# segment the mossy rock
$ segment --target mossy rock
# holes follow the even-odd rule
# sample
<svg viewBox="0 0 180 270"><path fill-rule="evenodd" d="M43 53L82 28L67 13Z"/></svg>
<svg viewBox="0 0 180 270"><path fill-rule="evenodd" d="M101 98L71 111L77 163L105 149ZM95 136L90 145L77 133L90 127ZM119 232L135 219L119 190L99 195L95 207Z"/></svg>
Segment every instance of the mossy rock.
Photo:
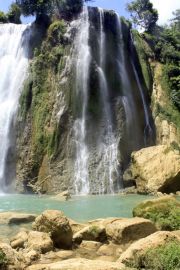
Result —
<svg viewBox="0 0 180 270"><path fill-rule="evenodd" d="M177 200L172 196L166 196L161 198L143 202L136 206L133 210L133 216L143 217L144 218L149 219L156 224L157 228L161 230L165 230L169 231L178 230L180 229L180 202Z"/></svg>
<svg viewBox="0 0 180 270"><path fill-rule="evenodd" d="M151 248L149 249L144 253L139 256L136 254L134 259L132 263L127 263L127 266L132 267L136 269L145 269L161 270L159 269L168 270L176 270L180 269L180 242L171 240L166 243L165 244L155 248Z"/></svg>

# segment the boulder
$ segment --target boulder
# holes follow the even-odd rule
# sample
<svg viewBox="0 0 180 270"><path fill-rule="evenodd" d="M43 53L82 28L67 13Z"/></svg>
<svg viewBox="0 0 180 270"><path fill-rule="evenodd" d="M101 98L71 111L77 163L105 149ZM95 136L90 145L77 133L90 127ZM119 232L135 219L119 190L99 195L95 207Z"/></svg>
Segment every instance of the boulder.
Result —
<svg viewBox="0 0 180 270"><path fill-rule="evenodd" d="M23 256L22 256L15 250L9 245L5 243L1 242L0 243L0 248L1 256L0 269L18 270L23 270L24 268L24 260Z"/></svg>
<svg viewBox="0 0 180 270"><path fill-rule="evenodd" d="M97 255L102 256L108 256L119 257L121 255L122 251L122 250L119 245L113 244L114 243L111 243L102 245L101 246L98 250L97 253Z"/></svg>
<svg viewBox="0 0 180 270"><path fill-rule="evenodd" d="M73 259L71 259L63 261L45 265L45 264L34 265L27 268L27 270L129 270L124 265L120 263L112 262L97 260L92 260L77 258Z"/></svg>
<svg viewBox="0 0 180 270"><path fill-rule="evenodd" d="M176 234L172 232L166 232L162 231L160 232L155 232L155 233L137 241L134 243L124 252L122 254L118 260L118 262L125 263L129 263L133 261L135 257L141 256L143 254L150 248L155 248L164 244L172 240L175 240L180 242L180 237Z"/></svg>
<svg viewBox="0 0 180 270"><path fill-rule="evenodd" d="M131 171L132 179L135 180L138 192L141 193L151 193L159 191L164 193L168 193L175 192L180 190L180 154L178 150L174 150L173 147L165 145L157 145L159 146L148 147L132 153L131 160L131 164L129 170Z"/></svg>
<svg viewBox="0 0 180 270"><path fill-rule="evenodd" d="M171 195L167 195L156 199L149 200L142 202L136 206L133 210L133 216L136 216L150 219L153 223L154 222L159 230L171 230L169 231L175 230L179 230L180 228L180 202L173 196Z"/></svg>
<svg viewBox="0 0 180 270"><path fill-rule="evenodd" d="M25 243L27 242L28 238L28 232L26 231L20 231L19 233L10 240L10 244L12 248L16 249L17 248L25 248Z"/></svg>
<svg viewBox="0 0 180 270"><path fill-rule="evenodd" d="M37 216L38 215L30 214L14 212L1 212L0 215L0 224L3 224L18 225L22 223L30 223L34 221Z"/></svg>
<svg viewBox="0 0 180 270"><path fill-rule="evenodd" d="M32 264L36 262L41 258L41 253L40 255L39 250L30 250L24 249L26 250L23 250L22 254L24 258L26 266L32 265Z"/></svg>
<svg viewBox="0 0 180 270"><path fill-rule="evenodd" d="M107 239L105 227L100 225L101 226L91 225L89 226L87 226L73 235L73 242L77 244L79 244L83 241L81 240L92 241L105 242Z"/></svg>
<svg viewBox="0 0 180 270"><path fill-rule="evenodd" d="M139 239L147 236L153 233L157 230L153 223L150 221L146 219L140 218L131 218L127 219L125 218L119 219L115 219L116 218L113 219L107 223L106 228L106 232L108 239L117 244L125 244L130 243Z"/></svg>
<svg viewBox="0 0 180 270"><path fill-rule="evenodd" d="M74 234L81 230L87 226L87 224L79 223L71 219L67 219L69 220L69 223L73 232L73 234Z"/></svg>
<svg viewBox="0 0 180 270"><path fill-rule="evenodd" d="M45 210L41 215L36 218L34 223L33 224L33 229L37 231L49 233L50 234L52 239L55 246L59 248L70 248L72 245L72 234L73 236L72 230L70 226L69 221L65 216L63 212L55 210Z"/></svg>
<svg viewBox="0 0 180 270"><path fill-rule="evenodd" d="M51 251L53 248L53 243L48 233L41 232L35 231L28 231L22 230L24 231L21 231L15 236L10 240L10 244L12 248L17 249L26 249L26 252L29 252L29 250L34 250L39 252L39 254L45 253Z"/></svg>
<svg viewBox="0 0 180 270"><path fill-rule="evenodd" d="M27 248L30 250L36 250L40 252L41 253L45 253L51 251L53 248L53 243L48 233L41 232L35 231L30 231L28 235L28 237L26 247Z"/></svg>
<svg viewBox="0 0 180 270"><path fill-rule="evenodd" d="M102 244L102 243L95 241L87 241L83 240L80 246L80 248L88 249L91 250L95 251L99 249L99 248Z"/></svg>

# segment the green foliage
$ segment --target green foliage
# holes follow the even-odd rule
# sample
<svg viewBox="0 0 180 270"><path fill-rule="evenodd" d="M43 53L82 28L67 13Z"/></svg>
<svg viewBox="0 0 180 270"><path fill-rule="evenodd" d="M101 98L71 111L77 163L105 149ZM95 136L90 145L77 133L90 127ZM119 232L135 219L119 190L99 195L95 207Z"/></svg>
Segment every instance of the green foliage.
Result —
<svg viewBox="0 0 180 270"><path fill-rule="evenodd" d="M162 77L163 80L162 83L165 89L167 90L169 98L174 106L174 109L172 105L170 110L174 111L175 108L180 111L180 67L179 69L180 63L180 45L179 16L179 11L177 11L173 14L176 14L176 18L172 20L171 26L160 27L156 26L154 30L152 35L147 35L146 32L143 36L146 41L149 45L154 53L155 59L159 61L164 64L164 67Z"/></svg>
<svg viewBox="0 0 180 270"><path fill-rule="evenodd" d="M180 112L180 67L174 64L166 64L164 69L163 71L165 79L166 79L167 85L169 92L170 97L173 103Z"/></svg>
<svg viewBox="0 0 180 270"><path fill-rule="evenodd" d="M170 240L172 241L169 241L165 244L155 248L151 248L146 251L145 253L140 255L136 254L134 259L133 262L126 263L127 266L132 267L137 269L154 270L179 270L180 268L180 244L179 242L174 240L175 241Z"/></svg>
<svg viewBox="0 0 180 270"><path fill-rule="evenodd" d="M52 10L53 0L16 0L16 4L20 7L24 16L34 15L37 16L44 14L50 14Z"/></svg>
<svg viewBox="0 0 180 270"><path fill-rule="evenodd" d="M173 141L170 146L171 146L172 149L180 152L180 147L178 143L174 141Z"/></svg>
<svg viewBox="0 0 180 270"><path fill-rule="evenodd" d="M3 269L1 270L6 269L7 262L7 258L5 253L1 250L0 251L0 269Z"/></svg>
<svg viewBox="0 0 180 270"><path fill-rule="evenodd" d="M24 85L24 89L20 98L20 104L21 116L25 119L27 115L27 113L31 105L32 99L32 91L33 81L31 76L30 74L28 78L25 82Z"/></svg>
<svg viewBox="0 0 180 270"><path fill-rule="evenodd" d="M68 20L70 20L75 16L82 10L83 4L84 2L91 1L89 0L16 0L17 5L21 8L23 15L27 16L32 15L36 16L37 18L42 16L43 15L51 16L51 15L55 14L58 18Z"/></svg>
<svg viewBox="0 0 180 270"><path fill-rule="evenodd" d="M54 46L55 44L59 44L59 43L63 44L65 42L64 37L64 35L66 31L66 26L63 20L58 20L54 21L49 27L48 30L48 41L50 42L51 46Z"/></svg>
<svg viewBox="0 0 180 270"><path fill-rule="evenodd" d="M8 20L10 23L21 24L21 20L20 18L21 14L21 10L19 6L17 4L13 3L12 3L8 12L7 15Z"/></svg>
<svg viewBox="0 0 180 270"><path fill-rule="evenodd" d="M180 31L180 9L177 9L177 10L173 12L174 18L172 19L172 23L174 27L177 31Z"/></svg>
<svg viewBox="0 0 180 270"><path fill-rule="evenodd" d="M54 126L50 126L51 115L53 110L54 101L53 90L56 91L55 82L56 74L62 71L58 68L61 66L62 58L64 55L64 50L67 45L64 41L63 36L66 30L66 26L64 21L56 21L50 25L47 31L47 35L39 48L36 48L34 52L34 57L30 67L29 76L24 85L24 89L20 98L20 114L23 120L27 119L28 113L31 117L31 125L32 131L31 144L32 154L33 152L32 165L33 177L36 177L43 158L45 154L53 155L58 147L59 129Z"/></svg>
<svg viewBox="0 0 180 270"><path fill-rule="evenodd" d="M177 200L171 199L163 199L165 200L157 201L151 201L143 202L133 209L133 216L143 217L149 219L156 224L157 227L162 230L166 230L171 231L180 229L180 204Z"/></svg>
<svg viewBox="0 0 180 270"><path fill-rule="evenodd" d="M4 12L0 11L0 23L7 23L8 21L8 19Z"/></svg>
<svg viewBox="0 0 180 270"><path fill-rule="evenodd" d="M138 56L140 63L142 71L146 86L150 93L151 93L152 87L152 82L153 84L152 78L152 74L150 65L148 61L148 58L152 58L153 57L153 53L151 49L146 42L145 43L141 36L136 30L132 30L133 37L135 42L135 45ZM149 34L148 36L150 36Z"/></svg>
<svg viewBox="0 0 180 270"><path fill-rule="evenodd" d="M61 17L62 18L66 20L71 20L77 14L81 12L83 5L84 1L82 0L62 0L60 1L56 1L57 5L58 11Z"/></svg>
<svg viewBox="0 0 180 270"><path fill-rule="evenodd" d="M127 9L131 14L132 19L134 24L139 26L143 28L148 32L152 32L152 31L154 28L158 19L158 14L157 10L153 8L153 4L148 0L135 0L133 1L127 5Z"/></svg>

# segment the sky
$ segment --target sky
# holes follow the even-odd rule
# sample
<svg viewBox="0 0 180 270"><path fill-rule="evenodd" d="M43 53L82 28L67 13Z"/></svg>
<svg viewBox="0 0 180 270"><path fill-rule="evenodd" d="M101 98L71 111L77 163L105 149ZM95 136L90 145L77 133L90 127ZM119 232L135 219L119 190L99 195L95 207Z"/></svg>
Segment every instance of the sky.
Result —
<svg viewBox="0 0 180 270"><path fill-rule="evenodd" d="M158 10L159 14L159 19L158 23L161 25L167 23L170 18L172 18L172 12L177 9L180 9L180 0L151 0L151 1L156 9ZM126 17L129 17L129 15L125 8L128 2L131 2L131 0L94 0L93 2L89 4L89 5L101 7L106 9L110 9L114 10L119 13L119 15ZM2 10L6 12L8 8L13 1L11 0L0 0L0 10ZM23 22L26 23L32 20L33 19L25 18L27 19L23 19Z"/></svg>

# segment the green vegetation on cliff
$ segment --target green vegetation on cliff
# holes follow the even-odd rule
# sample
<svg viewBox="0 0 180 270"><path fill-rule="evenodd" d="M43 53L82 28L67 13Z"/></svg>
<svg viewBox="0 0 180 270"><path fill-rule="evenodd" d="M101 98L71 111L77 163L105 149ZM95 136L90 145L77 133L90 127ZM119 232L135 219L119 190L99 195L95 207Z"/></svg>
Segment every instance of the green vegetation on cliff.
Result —
<svg viewBox="0 0 180 270"><path fill-rule="evenodd" d="M150 95L152 91L152 86L153 82L152 73L151 67L149 62L149 58L153 58L153 53L151 49L148 44L144 41L141 35L136 30L132 30L132 32L136 48L136 49L139 59L142 71L146 86L149 92Z"/></svg>
<svg viewBox="0 0 180 270"><path fill-rule="evenodd" d="M145 4L146 1L136 0L128 5L128 9L132 15L134 24L144 26L145 32L140 34L137 30L132 30L134 42L141 66L142 71L146 86L150 94L152 93L153 80L154 82L154 88L157 88L158 93L159 85L162 89L163 100L153 100L154 96L152 98L153 113L154 117L159 116L162 120L166 120L170 123L172 122L180 131L180 70L179 66L180 62L180 33L179 29L180 23L179 9L173 13L174 17L171 21L171 25L160 27L156 25L156 21L151 29L144 25L150 23L148 20L148 12L151 13L153 8ZM144 4L146 8L142 8ZM150 15L149 19L151 19Z"/></svg>
<svg viewBox="0 0 180 270"><path fill-rule="evenodd" d="M43 41L39 48L35 48L34 52L34 56L30 66L29 75L25 82L23 91L20 100L20 115L23 121L27 121L27 119L31 114L31 130L32 128L31 148L33 155L32 163L34 175L37 175L39 168L41 165L44 155L48 153L52 155L54 151L53 148L57 146L54 142L54 138L56 137L56 127L50 122L55 101L56 89L56 81L62 69L62 59L64 55L64 50L67 45L64 36L66 29L66 23L61 20L52 23L47 30L46 38Z"/></svg>

